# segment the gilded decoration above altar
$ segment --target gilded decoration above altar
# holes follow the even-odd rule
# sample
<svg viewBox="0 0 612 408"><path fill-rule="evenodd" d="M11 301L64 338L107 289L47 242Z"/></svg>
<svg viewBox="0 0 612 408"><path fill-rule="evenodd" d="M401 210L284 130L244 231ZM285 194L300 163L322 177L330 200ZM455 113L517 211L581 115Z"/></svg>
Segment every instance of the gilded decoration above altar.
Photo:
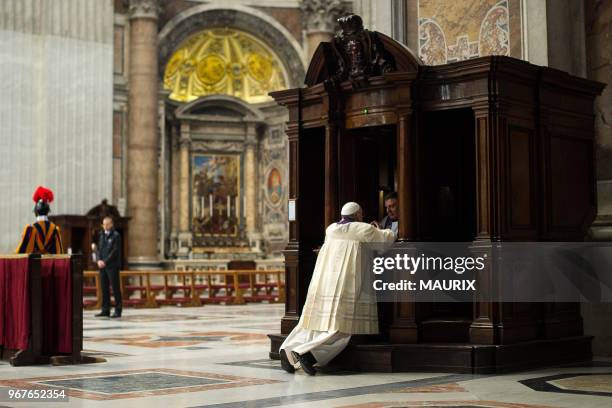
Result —
<svg viewBox="0 0 612 408"><path fill-rule="evenodd" d="M188 102L205 95L218 94L232 95L252 104L271 100L267 93L273 91L287 89L287 77L284 67L273 51L257 38L245 32L233 29L219 28L202 31L185 40L171 56L164 72L164 88L171 91L170 99L183 102Z"/></svg>

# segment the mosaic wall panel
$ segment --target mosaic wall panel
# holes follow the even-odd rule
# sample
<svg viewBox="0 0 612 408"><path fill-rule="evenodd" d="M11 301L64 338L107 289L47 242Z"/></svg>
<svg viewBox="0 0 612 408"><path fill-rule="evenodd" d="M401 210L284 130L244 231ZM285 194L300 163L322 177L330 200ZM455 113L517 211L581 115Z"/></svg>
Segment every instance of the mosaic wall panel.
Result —
<svg viewBox="0 0 612 408"><path fill-rule="evenodd" d="M277 252L283 250L288 240L287 202L288 184L288 150L287 139L281 125L270 127L260 146L260 179L259 202L264 206L260 209L262 216L262 229L268 252Z"/></svg>
<svg viewBox="0 0 612 408"><path fill-rule="evenodd" d="M507 55L522 59L521 26L521 0L467 0L463 1L447 0L420 0L418 8L419 33L419 55L427 65L439 65L487 55Z"/></svg>

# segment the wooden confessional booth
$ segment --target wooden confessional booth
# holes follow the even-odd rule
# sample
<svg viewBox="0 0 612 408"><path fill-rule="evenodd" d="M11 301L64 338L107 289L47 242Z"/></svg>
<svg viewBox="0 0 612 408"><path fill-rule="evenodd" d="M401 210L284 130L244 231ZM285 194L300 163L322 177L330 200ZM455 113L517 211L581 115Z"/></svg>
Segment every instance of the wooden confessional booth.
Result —
<svg viewBox="0 0 612 408"><path fill-rule="evenodd" d="M110 205L105 198L101 203L92 208L84 215L58 215L50 216L49 219L60 227L64 247L66 251L70 248L73 254L83 254L83 266L85 270L97 270L97 266L93 263L91 244L98 243L100 234L102 231L102 221L104 217L109 216L113 218L115 228L122 237L122 269L127 269L128 264L127 261L129 253L128 241L129 225L130 217L122 217L119 212L116 206Z"/></svg>
<svg viewBox="0 0 612 408"><path fill-rule="evenodd" d="M305 87L272 93L273 98L289 109L288 135L290 146L290 206L295 205L295 218L290 220L290 241L285 252L287 298L280 334L271 334L271 358L278 358L278 347L299 319L316 258L316 250L323 243L325 227L338 219L341 204L348 201L358 201L364 209L364 222L379 219L379 193L384 186L396 189L400 203L399 241L473 242L473 246L485 249L496 241L582 241L596 213L593 101L605 85L506 56L488 56L440 66L424 66L406 47L379 33L364 30L357 16L350 16L332 43L321 43L313 57L305 79ZM471 303L379 303L380 336L354 336L348 348L331 363L361 371L394 371L425 370L480 373L508 371L591 358L591 338L583 335L580 307L578 303L492 303L475 300Z"/></svg>

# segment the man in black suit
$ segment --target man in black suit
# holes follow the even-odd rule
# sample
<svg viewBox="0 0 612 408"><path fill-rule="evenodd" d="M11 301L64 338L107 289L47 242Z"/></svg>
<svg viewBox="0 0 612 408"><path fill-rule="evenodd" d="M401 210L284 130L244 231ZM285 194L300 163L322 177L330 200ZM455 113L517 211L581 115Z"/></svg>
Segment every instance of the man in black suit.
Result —
<svg viewBox="0 0 612 408"><path fill-rule="evenodd" d="M107 216L103 220L103 231L100 235L98 247L98 256L97 265L100 270L100 284L102 288L102 311L95 317L106 317L117 318L121 317L122 309L122 300L120 286L121 250L121 236L114 228L112 217ZM112 286L115 302L115 308L114 313L110 316L110 297L109 282Z"/></svg>

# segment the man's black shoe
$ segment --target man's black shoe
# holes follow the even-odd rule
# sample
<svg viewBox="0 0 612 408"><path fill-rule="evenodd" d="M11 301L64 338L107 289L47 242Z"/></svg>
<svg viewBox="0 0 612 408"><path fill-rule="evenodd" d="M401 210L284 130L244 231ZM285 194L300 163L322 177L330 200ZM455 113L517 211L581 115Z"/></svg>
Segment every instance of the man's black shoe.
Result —
<svg viewBox="0 0 612 408"><path fill-rule="evenodd" d="M96 314L95 317L110 317L110 313L108 312L103 312Z"/></svg>
<svg viewBox="0 0 612 408"><path fill-rule="evenodd" d="M121 318L121 313L114 312L110 317L111 318Z"/></svg>
<svg viewBox="0 0 612 408"><path fill-rule="evenodd" d="M311 352L306 353L301 355L293 351L291 352L295 359L299 361L302 368L306 373L312 376L316 374L316 370L314 366L317 362L315 358Z"/></svg>
<svg viewBox="0 0 612 408"><path fill-rule="evenodd" d="M281 366L286 372L290 373L294 373L296 371L295 370L294 366L290 363L286 354L285 350L280 350L280 358Z"/></svg>

